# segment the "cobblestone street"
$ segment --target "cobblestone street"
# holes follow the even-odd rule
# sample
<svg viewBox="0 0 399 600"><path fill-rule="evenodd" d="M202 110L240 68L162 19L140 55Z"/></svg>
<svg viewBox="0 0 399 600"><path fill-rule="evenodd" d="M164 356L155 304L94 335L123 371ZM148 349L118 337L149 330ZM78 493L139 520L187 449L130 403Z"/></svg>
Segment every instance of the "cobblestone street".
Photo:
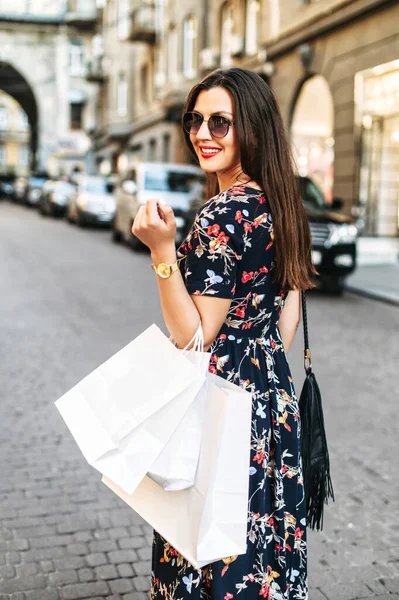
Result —
<svg viewBox="0 0 399 600"><path fill-rule="evenodd" d="M152 530L100 482L100 475L86 463L53 404L69 388L154 322L162 326L162 318L149 255L110 243L110 231L76 228L64 222L40 217L36 212L5 202L0 202L0 273L1 291L0 314L0 600L71 600L95 598L146 600L149 587ZM399 491L397 464L399 422L394 415L398 404L399 308L347 293L341 298L312 294L309 301L310 333L314 367L322 391L336 501L327 508L323 533L309 533L309 600L351 600L360 599L399 600ZM289 355L298 393L303 381L301 330Z"/></svg>

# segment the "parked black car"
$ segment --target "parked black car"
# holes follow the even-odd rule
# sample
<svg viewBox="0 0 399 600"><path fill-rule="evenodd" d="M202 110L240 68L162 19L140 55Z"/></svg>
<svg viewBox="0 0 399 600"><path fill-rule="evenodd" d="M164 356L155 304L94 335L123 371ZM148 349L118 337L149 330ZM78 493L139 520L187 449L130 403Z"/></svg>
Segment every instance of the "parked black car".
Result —
<svg viewBox="0 0 399 600"><path fill-rule="evenodd" d="M72 184L66 181L60 180L49 180L43 185L40 198L38 202L39 211L43 216L64 217L67 211L70 198L76 192L76 187Z"/></svg>
<svg viewBox="0 0 399 600"><path fill-rule="evenodd" d="M36 173L38 174L33 174L29 177L27 182L27 186L24 199L25 203L30 206L37 206L41 196L42 189L46 181L49 179L47 174L43 173Z"/></svg>
<svg viewBox="0 0 399 600"><path fill-rule="evenodd" d="M10 199L13 197L14 191L13 180L14 182L14 176L0 176L0 199L2 198L6 198Z"/></svg>
<svg viewBox="0 0 399 600"><path fill-rule="evenodd" d="M308 177L299 177L302 197L308 217L312 239L312 260L319 274L319 282L323 288L334 293L340 294L343 290L345 278L356 269L358 229L353 218L344 215L338 211L342 208L343 201L335 198L331 206L327 206L324 195L318 186Z"/></svg>

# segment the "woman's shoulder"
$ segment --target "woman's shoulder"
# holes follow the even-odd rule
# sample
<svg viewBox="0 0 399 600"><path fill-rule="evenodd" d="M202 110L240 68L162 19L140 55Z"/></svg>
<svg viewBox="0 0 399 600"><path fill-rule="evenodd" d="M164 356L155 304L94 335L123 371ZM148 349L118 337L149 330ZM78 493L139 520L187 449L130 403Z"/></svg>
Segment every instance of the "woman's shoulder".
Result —
<svg viewBox="0 0 399 600"><path fill-rule="evenodd" d="M199 211L201 217L211 216L212 218L223 217L223 215L229 216L239 211L249 213L245 216L253 215L255 212L258 213L260 208L268 211L268 203L262 190L249 186L241 185L239 186L234 186L224 191L217 194L202 205Z"/></svg>

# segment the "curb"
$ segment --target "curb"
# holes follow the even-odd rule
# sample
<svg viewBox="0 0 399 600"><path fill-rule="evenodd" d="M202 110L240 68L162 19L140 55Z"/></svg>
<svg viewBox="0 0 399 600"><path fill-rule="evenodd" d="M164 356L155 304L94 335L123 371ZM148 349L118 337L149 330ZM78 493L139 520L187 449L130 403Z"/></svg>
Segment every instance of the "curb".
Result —
<svg viewBox="0 0 399 600"><path fill-rule="evenodd" d="M392 305L399 306L399 296L395 296L395 295L378 291L367 289L361 287L357 287L350 284L345 284L345 291L349 292L365 297Z"/></svg>

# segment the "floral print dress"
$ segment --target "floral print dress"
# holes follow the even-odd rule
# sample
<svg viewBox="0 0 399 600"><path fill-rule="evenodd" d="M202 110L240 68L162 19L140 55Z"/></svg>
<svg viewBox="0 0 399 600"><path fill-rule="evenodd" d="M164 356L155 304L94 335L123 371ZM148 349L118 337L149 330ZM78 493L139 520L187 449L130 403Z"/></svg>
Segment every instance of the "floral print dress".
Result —
<svg viewBox="0 0 399 600"><path fill-rule="evenodd" d="M181 270L189 294L206 295L231 299L231 305L224 323L211 347L210 371L250 391L253 399L248 517L247 550L245 555L227 557L200 570L194 569L168 542L155 531L153 545L151 595L152 600L253 600L261 598L269 600L308 600L305 504L300 455L300 426L298 405L286 356L277 325L287 294L274 280L274 238L272 218L267 200L261 191L247 186L235 186L211 199L202 206L186 239L177 252Z"/></svg>

